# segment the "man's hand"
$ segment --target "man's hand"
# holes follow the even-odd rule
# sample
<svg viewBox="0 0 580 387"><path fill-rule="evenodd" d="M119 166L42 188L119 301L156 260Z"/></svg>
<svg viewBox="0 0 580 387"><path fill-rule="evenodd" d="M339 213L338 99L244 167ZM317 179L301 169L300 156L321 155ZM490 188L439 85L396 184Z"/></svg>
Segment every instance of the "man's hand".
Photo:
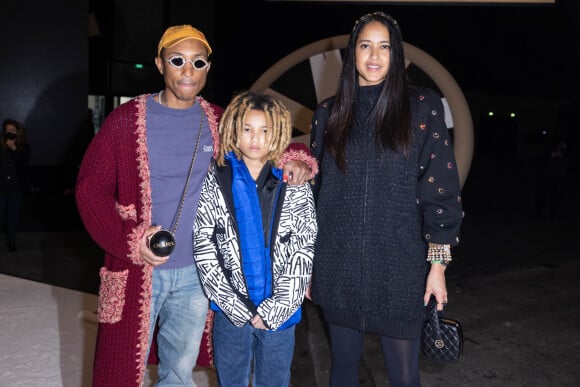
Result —
<svg viewBox="0 0 580 387"><path fill-rule="evenodd" d="M307 164L302 161L298 160L290 160L285 163L283 168L283 172L284 178L287 183L291 185L301 185L307 182L310 175L311 171Z"/></svg>
<svg viewBox="0 0 580 387"><path fill-rule="evenodd" d="M139 245L141 257L143 261L150 265L154 266L158 266L166 262L169 258L169 256L160 257L155 255L148 247L148 241L151 236L157 231L161 230L161 226L150 226L143 235Z"/></svg>

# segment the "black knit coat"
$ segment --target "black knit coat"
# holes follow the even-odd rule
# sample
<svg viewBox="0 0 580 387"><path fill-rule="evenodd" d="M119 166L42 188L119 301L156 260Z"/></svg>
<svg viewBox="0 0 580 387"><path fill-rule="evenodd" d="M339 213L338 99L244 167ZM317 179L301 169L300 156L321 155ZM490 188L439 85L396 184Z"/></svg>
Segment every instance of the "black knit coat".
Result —
<svg viewBox="0 0 580 387"><path fill-rule="evenodd" d="M357 99L357 117L352 137L346 148L347 173L343 174L328 153L321 152L324 143L315 135L324 129L333 99L327 99L318 106L313 117L311 148L314 155L322 153L318 185L317 214L319 228L314 261L312 288L313 300L320 305L327 321L333 324L402 339L418 339L425 312L423 298L429 265L426 261L428 242L454 245L458 243L462 211L459 180L451 141L444 120L444 112L440 98L432 90L410 88L410 100L413 143L408 155L378 149L371 130L365 122L378 97L381 85L360 88Z"/></svg>

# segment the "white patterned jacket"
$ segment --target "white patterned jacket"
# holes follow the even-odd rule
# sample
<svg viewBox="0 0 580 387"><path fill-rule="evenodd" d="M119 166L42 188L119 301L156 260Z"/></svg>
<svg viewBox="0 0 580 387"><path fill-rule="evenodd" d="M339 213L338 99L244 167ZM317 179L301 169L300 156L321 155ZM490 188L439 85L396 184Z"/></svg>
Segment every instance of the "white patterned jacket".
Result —
<svg viewBox="0 0 580 387"><path fill-rule="evenodd" d="M237 327L242 327L258 312L268 329L276 330L300 308L311 277L317 229L315 206L312 192L309 183L298 186L291 186L284 183L279 201L278 210L274 220L274 231L271 250L272 264L272 295L256 306L250 301L245 276L242 269L239 241L231 197L231 176L227 172L229 167L216 167L213 162L203 185L194 227L194 257L205 293Z"/></svg>

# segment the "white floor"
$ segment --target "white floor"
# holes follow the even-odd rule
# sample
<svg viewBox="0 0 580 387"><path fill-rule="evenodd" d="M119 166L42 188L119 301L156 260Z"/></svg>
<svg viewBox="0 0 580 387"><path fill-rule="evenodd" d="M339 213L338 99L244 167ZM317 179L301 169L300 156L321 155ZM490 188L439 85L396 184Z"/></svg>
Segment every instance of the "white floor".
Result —
<svg viewBox="0 0 580 387"><path fill-rule="evenodd" d="M0 387L14 387L18 386L33 387L91 387L91 370L96 332L93 312L96 308L96 296L76 291L0 274ZM202 369L192 372L193 378L198 387L213 387L217 385L214 373ZM156 369L151 369L146 379L145 386L152 386Z"/></svg>

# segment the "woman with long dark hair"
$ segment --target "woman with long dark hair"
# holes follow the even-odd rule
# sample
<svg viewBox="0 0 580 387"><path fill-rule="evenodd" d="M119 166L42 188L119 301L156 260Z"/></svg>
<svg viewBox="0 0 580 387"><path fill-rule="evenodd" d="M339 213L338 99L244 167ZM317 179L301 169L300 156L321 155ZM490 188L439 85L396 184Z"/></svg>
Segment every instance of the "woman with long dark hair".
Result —
<svg viewBox="0 0 580 387"><path fill-rule="evenodd" d="M0 136L0 226L3 226L5 231L8 251L16 251L16 235L20 212L24 196L29 187L28 172L28 167L30 156L30 147L26 142L24 124L12 119L6 119L3 124Z"/></svg>
<svg viewBox="0 0 580 387"><path fill-rule="evenodd" d="M433 90L409 86L406 78L402 36L398 23L385 12L375 12L362 16L353 27L346 50L337 94L319 104L312 120L311 151L320 161L320 172L314 186L317 193L317 215L319 227L314 260L311 299L320 306L329 328L332 356L330 386L358 387L358 372L364 334L368 332L379 335L391 386L420 386L419 359L421 326L426 316L425 306L433 295L440 311L448 300L445 278L446 265L451 261L450 247L458 243L462 212L459 180L451 142L444 120L444 111L440 98Z"/></svg>

